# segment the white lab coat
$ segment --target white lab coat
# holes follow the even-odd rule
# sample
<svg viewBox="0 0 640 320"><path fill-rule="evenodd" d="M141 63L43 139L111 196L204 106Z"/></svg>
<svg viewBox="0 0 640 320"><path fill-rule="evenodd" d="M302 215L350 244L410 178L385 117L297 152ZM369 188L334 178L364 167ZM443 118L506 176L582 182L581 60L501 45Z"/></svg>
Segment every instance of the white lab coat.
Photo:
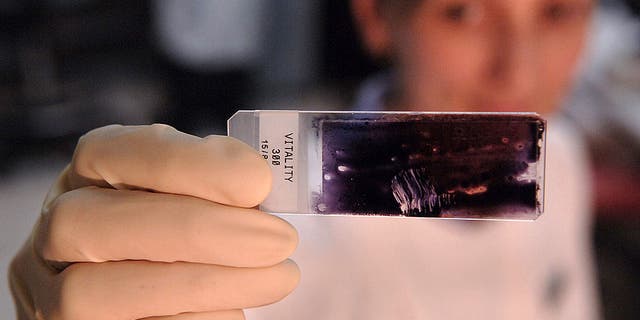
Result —
<svg viewBox="0 0 640 320"><path fill-rule="evenodd" d="M545 185L545 212L536 222L468 222L417 218L282 216L296 227L300 235L300 244L293 257L300 267L302 275L299 287L288 297L274 305L245 311L248 319L329 319L333 320L352 319L598 319L598 302L594 288L594 270L591 254L589 177L584 147L565 121L554 119L548 122Z"/></svg>

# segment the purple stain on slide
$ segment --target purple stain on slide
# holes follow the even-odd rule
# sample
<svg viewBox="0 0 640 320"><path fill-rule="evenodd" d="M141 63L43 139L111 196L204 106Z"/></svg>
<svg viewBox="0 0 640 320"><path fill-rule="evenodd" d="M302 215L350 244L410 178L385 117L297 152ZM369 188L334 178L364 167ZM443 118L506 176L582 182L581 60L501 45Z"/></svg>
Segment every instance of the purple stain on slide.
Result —
<svg viewBox="0 0 640 320"><path fill-rule="evenodd" d="M322 143L322 190L319 201L323 212L368 215L397 215L435 217L531 219L539 214L537 163L540 159L545 122L535 116L488 114L394 114L374 117L364 115L354 119L327 119L319 121Z"/></svg>

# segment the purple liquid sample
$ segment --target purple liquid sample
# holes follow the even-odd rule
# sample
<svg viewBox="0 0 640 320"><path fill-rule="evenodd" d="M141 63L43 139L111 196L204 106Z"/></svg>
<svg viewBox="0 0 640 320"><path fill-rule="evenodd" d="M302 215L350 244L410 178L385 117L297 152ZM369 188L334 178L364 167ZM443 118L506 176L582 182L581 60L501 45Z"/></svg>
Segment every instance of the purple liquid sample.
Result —
<svg viewBox="0 0 640 320"><path fill-rule="evenodd" d="M538 196L537 163L540 159L544 125L542 120L533 115L459 114L416 114L373 115L369 114L353 120L320 120L322 143L323 183L318 206L322 212L369 215L400 215L434 217L534 219L541 210Z"/></svg>

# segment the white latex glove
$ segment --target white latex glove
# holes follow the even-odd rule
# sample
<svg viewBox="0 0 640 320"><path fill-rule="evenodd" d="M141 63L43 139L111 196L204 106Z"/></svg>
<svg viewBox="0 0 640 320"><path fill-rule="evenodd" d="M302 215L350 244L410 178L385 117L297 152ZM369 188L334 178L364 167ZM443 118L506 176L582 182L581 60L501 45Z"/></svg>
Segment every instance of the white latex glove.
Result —
<svg viewBox="0 0 640 320"><path fill-rule="evenodd" d="M126 127L113 125L93 130L80 139L70 165L64 170L46 198L41 215L30 238L10 266L10 281L20 320L27 319L115 319L244 319L242 309L276 302L292 291L298 283L299 271L295 263L286 259L295 249L298 240L296 230L282 219L250 208L260 203L270 191L271 177L268 164L248 146L232 138L222 136L196 137L179 132L169 126L159 125Z"/></svg>

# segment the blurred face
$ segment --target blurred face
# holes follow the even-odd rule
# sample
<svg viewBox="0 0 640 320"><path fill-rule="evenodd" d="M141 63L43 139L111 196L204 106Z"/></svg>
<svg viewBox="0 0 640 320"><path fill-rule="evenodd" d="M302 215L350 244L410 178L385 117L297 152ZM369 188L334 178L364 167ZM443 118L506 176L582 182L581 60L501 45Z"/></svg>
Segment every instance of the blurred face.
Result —
<svg viewBox="0 0 640 320"><path fill-rule="evenodd" d="M554 111L559 105L572 79L573 72L580 53L588 26L593 5L592 0L423 0L407 11L397 12L390 10L380 13L379 27L385 29L378 33L382 38L373 49L390 55L396 69L399 83L399 96L392 106L398 109L453 111L535 111L545 113Z"/></svg>

